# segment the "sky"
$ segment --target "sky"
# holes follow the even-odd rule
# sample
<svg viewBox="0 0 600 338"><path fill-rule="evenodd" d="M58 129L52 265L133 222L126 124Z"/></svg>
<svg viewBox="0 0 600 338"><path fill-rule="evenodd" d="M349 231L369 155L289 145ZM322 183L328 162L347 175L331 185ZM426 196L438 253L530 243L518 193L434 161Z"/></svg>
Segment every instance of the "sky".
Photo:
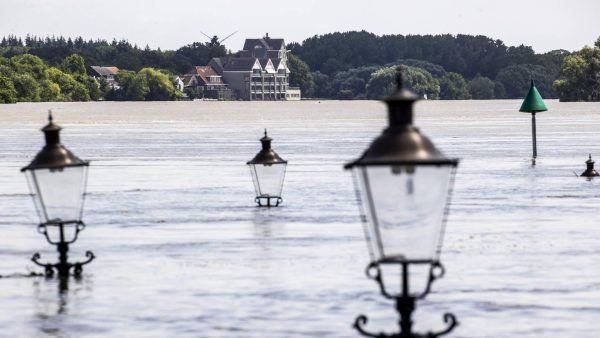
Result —
<svg viewBox="0 0 600 338"><path fill-rule="evenodd" d="M522 44L532 46L536 52L541 53L556 49L577 50L586 45L592 45L600 35L600 0L508 0L496 1L474 0L425 0L419 1L385 0L298 0L294 1L254 0L145 0L141 1L127 0L0 0L0 36L15 35L23 37L27 34L42 36L52 35L70 37L82 36L87 39L125 39L142 47L148 44L151 48L174 49L196 41L203 42L208 39L201 32L223 38L236 31L238 32L224 42L229 50L236 51L242 48L244 39L262 37L267 33L274 38L284 38L286 42L301 42L308 37L339 31L364 30L377 34L460 34L483 35L504 41L505 45L514 46Z"/></svg>

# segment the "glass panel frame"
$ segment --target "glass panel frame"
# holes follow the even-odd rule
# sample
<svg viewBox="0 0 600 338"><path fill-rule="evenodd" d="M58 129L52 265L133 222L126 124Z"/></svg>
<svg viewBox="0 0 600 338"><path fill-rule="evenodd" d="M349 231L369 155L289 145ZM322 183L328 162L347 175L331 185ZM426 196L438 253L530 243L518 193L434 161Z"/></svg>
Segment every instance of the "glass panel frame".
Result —
<svg viewBox="0 0 600 338"><path fill-rule="evenodd" d="M425 262L439 261L456 169L455 165L416 165L390 165L356 166L354 170L363 210L366 216L365 233L372 261Z"/></svg>
<svg viewBox="0 0 600 338"><path fill-rule="evenodd" d="M267 198L274 198L281 197L287 166L287 162L280 162L282 163L264 164L248 164L252 177L254 185L256 197Z"/></svg>
<svg viewBox="0 0 600 338"><path fill-rule="evenodd" d="M41 224L59 224L80 223L82 219L87 185L88 171L88 165L80 165L55 168L41 168L26 170L25 173L32 198Z"/></svg>

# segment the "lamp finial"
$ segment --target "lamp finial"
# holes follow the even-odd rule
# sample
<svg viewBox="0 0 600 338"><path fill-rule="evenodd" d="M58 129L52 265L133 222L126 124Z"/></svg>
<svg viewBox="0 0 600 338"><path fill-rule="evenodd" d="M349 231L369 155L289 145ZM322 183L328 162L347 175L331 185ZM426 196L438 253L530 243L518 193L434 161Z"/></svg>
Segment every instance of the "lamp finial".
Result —
<svg viewBox="0 0 600 338"><path fill-rule="evenodd" d="M54 122L53 121L52 111L50 108L48 111L48 120L50 124Z"/></svg>

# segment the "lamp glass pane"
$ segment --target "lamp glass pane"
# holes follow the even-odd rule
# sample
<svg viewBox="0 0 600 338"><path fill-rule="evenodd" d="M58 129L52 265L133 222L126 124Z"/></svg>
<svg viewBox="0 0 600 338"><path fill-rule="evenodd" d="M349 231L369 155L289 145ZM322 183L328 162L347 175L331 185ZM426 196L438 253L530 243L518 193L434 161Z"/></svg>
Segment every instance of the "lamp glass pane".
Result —
<svg viewBox="0 0 600 338"><path fill-rule="evenodd" d="M406 260L436 260L439 255L439 251L443 234L443 226L450 180L455 168L451 166L439 166L427 165L425 166L375 166L357 167L362 201L364 205L368 222L367 239L371 248L371 252L375 260L385 259Z"/></svg>
<svg viewBox="0 0 600 338"><path fill-rule="evenodd" d="M251 164L249 165L253 180L257 197L280 197L281 195L286 166L286 163L278 163L276 164Z"/></svg>
<svg viewBox="0 0 600 338"><path fill-rule="evenodd" d="M81 221L87 174L87 166L75 166L50 169L37 169L25 171L30 188L40 219L41 223L54 222L62 222Z"/></svg>

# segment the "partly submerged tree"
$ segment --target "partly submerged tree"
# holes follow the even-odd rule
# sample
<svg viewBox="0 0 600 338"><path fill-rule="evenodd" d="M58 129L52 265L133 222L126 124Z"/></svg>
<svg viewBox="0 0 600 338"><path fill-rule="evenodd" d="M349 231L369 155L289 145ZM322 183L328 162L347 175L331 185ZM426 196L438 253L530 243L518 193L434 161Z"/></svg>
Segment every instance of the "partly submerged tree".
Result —
<svg viewBox="0 0 600 338"><path fill-rule="evenodd" d="M290 76L289 80L290 86L295 86L300 87L303 97L312 97L314 90L314 80L309 67L306 63L296 56L290 53L288 56L288 67L290 71Z"/></svg>
<svg viewBox="0 0 600 338"><path fill-rule="evenodd" d="M162 101L173 100L177 97L177 92L169 74L160 71L152 68L144 68L138 73L137 77L144 77L148 85L149 91L145 98L148 101Z"/></svg>
<svg viewBox="0 0 600 338"><path fill-rule="evenodd" d="M561 78L555 81L553 86L558 95L560 101L600 101L600 36L593 47L585 47L569 56L565 57L561 72Z"/></svg>
<svg viewBox="0 0 600 338"><path fill-rule="evenodd" d="M65 72L70 74L74 74L85 75L86 73L85 63L84 58L77 54L71 54L64 59L61 65L61 69Z"/></svg>
<svg viewBox="0 0 600 338"><path fill-rule="evenodd" d="M69 74L65 73L59 69L54 67L52 67L47 70L48 79L55 83L59 85L61 94L61 101L89 101L90 97L89 92L86 86L77 81Z"/></svg>
<svg viewBox="0 0 600 338"><path fill-rule="evenodd" d="M473 99L495 99L495 83L490 79L481 75L477 74L477 76L472 79L469 83L469 90L471 95Z"/></svg>
<svg viewBox="0 0 600 338"><path fill-rule="evenodd" d="M529 89L531 80L535 81L536 86L543 98L553 98L554 94L552 90L553 75L549 73L545 67L539 65L525 64L519 64L506 67L500 70L496 78L497 82L501 83L505 91L505 96L496 95L496 98L504 97L507 98L523 98L527 93Z"/></svg>
<svg viewBox="0 0 600 338"><path fill-rule="evenodd" d="M23 102L37 102L41 100L40 95L40 86L33 76L28 73L22 73L18 74L15 74L12 78L15 90L17 91L17 97L18 101Z"/></svg>
<svg viewBox="0 0 600 338"><path fill-rule="evenodd" d="M331 93L331 85L329 76L318 71L311 73L314 81L314 92L313 97L320 98L325 98L330 97Z"/></svg>
<svg viewBox="0 0 600 338"><path fill-rule="evenodd" d="M14 85L12 81L9 77L0 74L0 103L17 103L17 93L15 89Z"/></svg>
<svg viewBox="0 0 600 338"><path fill-rule="evenodd" d="M48 102L62 101L61 89L59 85L55 83L50 80L42 80L40 86L40 95L41 101Z"/></svg>
<svg viewBox="0 0 600 338"><path fill-rule="evenodd" d="M414 92L421 97L426 96L432 99L438 99L440 92L440 86L437 80L427 71L423 69L402 65L402 76L404 84ZM367 98L372 99L379 99L392 93L396 86L397 65L380 69L372 73L371 77L366 87L367 91Z"/></svg>
<svg viewBox="0 0 600 338"><path fill-rule="evenodd" d="M116 75L116 80L119 84L120 88L112 91L107 95L107 99L114 100L143 101L159 101L172 100L177 97L177 92L169 75L153 68L144 68L137 73L129 71L121 71Z"/></svg>
<svg viewBox="0 0 600 338"><path fill-rule="evenodd" d="M451 72L446 74L446 75L439 79L440 89L440 98L444 100L463 100L470 99L471 95L469 91L469 86L467 82L462 75L457 73Z"/></svg>

